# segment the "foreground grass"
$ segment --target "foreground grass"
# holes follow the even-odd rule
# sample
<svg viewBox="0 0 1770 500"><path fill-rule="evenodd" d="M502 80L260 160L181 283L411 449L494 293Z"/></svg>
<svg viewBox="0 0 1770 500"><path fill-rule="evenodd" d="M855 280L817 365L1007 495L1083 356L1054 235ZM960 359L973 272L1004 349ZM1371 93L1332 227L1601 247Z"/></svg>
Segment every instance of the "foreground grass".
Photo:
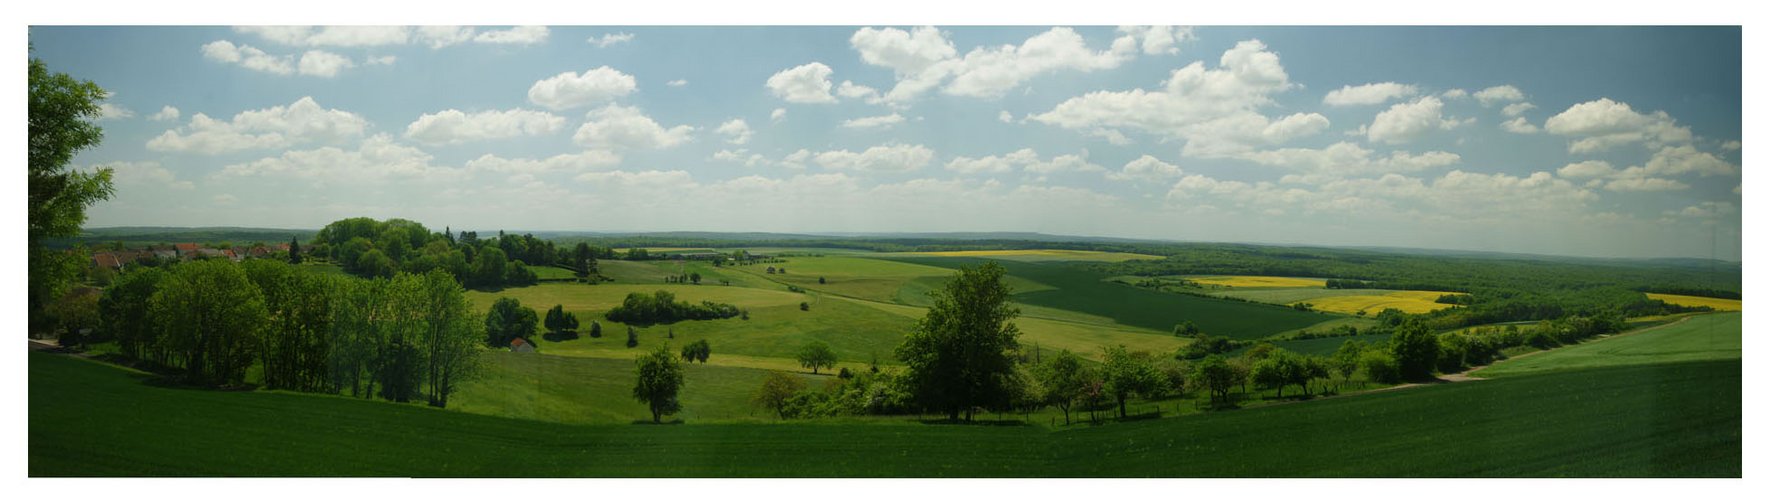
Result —
<svg viewBox="0 0 1770 500"><path fill-rule="evenodd" d="M1741 475L1741 380L1738 360L1606 368L1523 376L1054 432L1038 426L949 426L900 421L583 426L529 421L329 396L180 389L148 383L143 375L80 359L34 352L29 355L29 474L33 476L762 476L1734 476Z"/></svg>
<svg viewBox="0 0 1770 500"><path fill-rule="evenodd" d="M1167 420L1139 422L1057 433L1051 445L1055 462L1065 465L1057 474L1081 476L1235 476L1562 477L1710 476L1737 477L1741 474L1741 365L1735 360L1593 369L1435 386Z"/></svg>

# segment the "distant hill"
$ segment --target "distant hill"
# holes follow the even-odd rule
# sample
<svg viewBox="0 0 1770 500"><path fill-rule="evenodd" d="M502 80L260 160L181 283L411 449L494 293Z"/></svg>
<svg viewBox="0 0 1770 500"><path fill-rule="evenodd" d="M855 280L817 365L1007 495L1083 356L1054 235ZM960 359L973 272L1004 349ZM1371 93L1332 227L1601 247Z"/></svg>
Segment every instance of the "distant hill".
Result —
<svg viewBox="0 0 1770 500"><path fill-rule="evenodd" d="M77 244L94 245L115 242L122 242L131 246L165 243L212 243L227 242L240 245L260 242L271 244L288 241L292 238L299 238L305 243L317 233L317 229L293 229L222 227L187 228L183 227L109 227L105 228L85 228L78 237L51 239L45 243L51 248L69 248Z"/></svg>

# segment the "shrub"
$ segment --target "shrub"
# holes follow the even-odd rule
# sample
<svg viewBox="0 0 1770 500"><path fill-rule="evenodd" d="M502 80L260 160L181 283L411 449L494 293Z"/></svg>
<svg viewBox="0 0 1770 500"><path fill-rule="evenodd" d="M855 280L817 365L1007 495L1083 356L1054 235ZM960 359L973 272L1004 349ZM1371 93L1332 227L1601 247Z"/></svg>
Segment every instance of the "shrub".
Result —
<svg viewBox="0 0 1770 500"><path fill-rule="evenodd" d="M1359 369L1363 371L1368 379L1381 383L1395 383L1400 381L1401 376L1399 367L1394 357L1390 352L1380 349L1369 349L1360 354L1358 360Z"/></svg>
<svg viewBox="0 0 1770 500"><path fill-rule="evenodd" d="M659 290L650 295L639 293L631 293L623 300L622 304L610 310L606 317L611 320L629 324L645 324L672 323L684 320L707 320L728 318L741 315L741 311L737 307L730 304L716 303L705 301L698 305L676 301L673 293L667 291Z"/></svg>

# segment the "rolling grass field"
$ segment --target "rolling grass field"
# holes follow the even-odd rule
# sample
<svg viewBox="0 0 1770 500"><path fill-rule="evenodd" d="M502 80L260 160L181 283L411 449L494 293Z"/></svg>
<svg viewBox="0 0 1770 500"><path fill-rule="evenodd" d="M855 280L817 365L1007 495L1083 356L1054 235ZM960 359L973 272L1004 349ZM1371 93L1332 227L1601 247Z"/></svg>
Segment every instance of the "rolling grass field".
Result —
<svg viewBox="0 0 1770 500"><path fill-rule="evenodd" d="M1033 263L999 261L1010 275L1049 285L1054 289L1018 294L1014 297L1015 301L1031 305L1073 311L1110 318L1120 324L1166 332L1182 321L1192 321L1208 334L1243 339L1261 338L1278 332L1307 327L1332 319L1324 315L1298 311L1279 306L1229 301L1149 290L1103 280L1105 276L1080 268L1054 263ZM912 258L917 263L955 269L961 266L982 264L986 259L938 257Z"/></svg>
<svg viewBox="0 0 1770 500"><path fill-rule="evenodd" d="M1685 306L1705 306L1710 307L1717 311L1742 311L1742 301L1738 300L1694 296L1649 293L1645 294L1649 299L1660 300L1670 304Z"/></svg>
<svg viewBox="0 0 1770 500"><path fill-rule="evenodd" d="M1472 373L1482 377L1507 377L1536 372L1604 367L1719 360L1739 360L1742 356L1742 336L1743 326L1741 313L1714 313L1697 315L1674 323L1556 349L1498 363Z"/></svg>
<svg viewBox="0 0 1770 500"><path fill-rule="evenodd" d="M930 425L904 420L835 420L806 423L689 423L682 425L577 425L530 421L339 397L284 393L205 391L162 386L124 369L60 355L31 352L29 362L29 476L398 476L573 477L578 476L907 477L1390 476L1695 476L1738 477L1741 473L1741 375L1738 361L1698 362L1560 371L1172 418L1052 431L1040 426Z"/></svg>
<svg viewBox="0 0 1770 500"><path fill-rule="evenodd" d="M874 354L883 362L889 362L893 350L914 323L914 318L851 302L790 293L793 300L783 305L749 308L750 320L731 318L718 320L684 321L669 325L655 325L638 328L640 347L632 349L625 348L626 326L604 319L605 309L583 309L568 305L567 310L575 313L580 320L579 338L557 342L539 339L540 353L570 355L579 351L623 351L652 349L663 342L678 346L698 340L707 340L714 351L708 364L722 364L721 354L791 359L804 344L814 340L828 343L841 361L868 362ZM592 320L602 323L604 337L592 338L587 335ZM532 303L525 299L524 305L541 310L555 302ZM728 289L767 293L787 293L734 287ZM798 310L800 300L812 303L808 311ZM675 339L667 338L673 330ZM605 285L580 287L597 288Z"/></svg>

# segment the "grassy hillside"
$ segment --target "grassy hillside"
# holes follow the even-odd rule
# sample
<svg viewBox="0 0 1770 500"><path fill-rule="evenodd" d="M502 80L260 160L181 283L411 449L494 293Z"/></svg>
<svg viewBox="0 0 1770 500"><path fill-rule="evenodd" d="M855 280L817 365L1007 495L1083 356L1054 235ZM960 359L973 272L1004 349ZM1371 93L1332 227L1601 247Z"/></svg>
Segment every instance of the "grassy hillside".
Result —
<svg viewBox="0 0 1770 500"><path fill-rule="evenodd" d="M1699 314L1670 324L1504 361L1473 373L1483 377L1503 377L1545 371L1582 369L1586 368L1711 360L1742 359L1742 313Z"/></svg>
<svg viewBox="0 0 1770 500"><path fill-rule="evenodd" d="M1595 369L1454 384L1164 420L1139 422L1057 433L1051 445L1063 474L1081 476L1232 476L1236 477L1347 476L1424 477L1701 476L1738 477L1741 472L1741 370L1737 360Z"/></svg>
<svg viewBox="0 0 1770 500"><path fill-rule="evenodd" d="M536 422L329 396L189 390L153 384L126 370L74 358L35 352L29 354L29 474L33 476L749 476L1666 476L1739 476L1741 472L1741 381L1738 361L1704 362L1545 373L1209 414L1054 432L1035 426L949 426L900 421L587 426Z"/></svg>

